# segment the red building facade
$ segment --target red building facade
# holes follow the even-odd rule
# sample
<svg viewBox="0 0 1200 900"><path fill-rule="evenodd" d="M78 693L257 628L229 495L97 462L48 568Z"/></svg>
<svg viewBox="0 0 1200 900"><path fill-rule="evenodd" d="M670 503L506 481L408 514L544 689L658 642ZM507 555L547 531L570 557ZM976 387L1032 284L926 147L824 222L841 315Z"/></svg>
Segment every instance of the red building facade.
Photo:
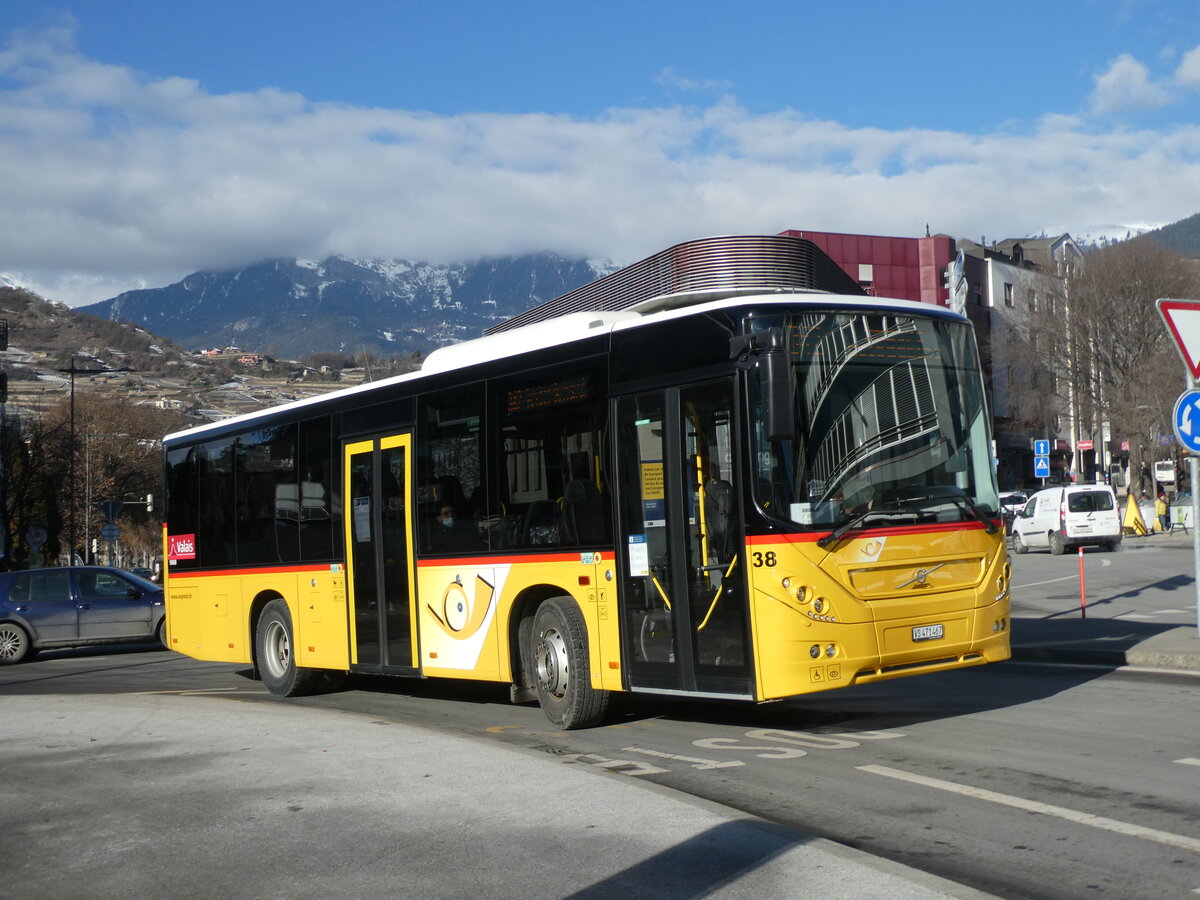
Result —
<svg viewBox="0 0 1200 900"><path fill-rule="evenodd" d="M811 240L871 295L904 299L944 306L948 303L948 292L943 283L943 275L957 253L954 239L943 234L919 238L894 237L795 230L786 230L780 234Z"/></svg>

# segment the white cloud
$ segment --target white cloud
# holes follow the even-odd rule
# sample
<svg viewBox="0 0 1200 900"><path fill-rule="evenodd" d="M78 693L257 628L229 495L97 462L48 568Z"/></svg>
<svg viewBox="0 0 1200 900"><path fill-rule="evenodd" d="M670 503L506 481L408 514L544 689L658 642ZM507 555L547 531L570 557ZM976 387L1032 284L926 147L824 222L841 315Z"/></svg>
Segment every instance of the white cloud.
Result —
<svg viewBox="0 0 1200 900"><path fill-rule="evenodd" d="M1107 71L1095 77L1095 87L1092 97L1092 109L1099 114L1119 113L1157 108L1168 104L1171 99L1169 91L1151 80L1148 68L1126 52L1114 60Z"/></svg>
<svg viewBox="0 0 1200 900"><path fill-rule="evenodd" d="M1200 89L1200 45L1184 54L1176 71L1175 76L1176 82L1186 87Z"/></svg>
<svg viewBox="0 0 1200 900"><path fill-rule="evenodd" d="M631 262L679 241L719 233L769 233L788 228L910 235L923 234L925 225L953 235L1021 236L1051 225L1082 229L1099 222L1168 222L1193 214L1200 191L1200 127L1100 133L1079 118L1047 114L1026 133L967 134L944 130L856 128L787 111L753 115L729 97L704 106L612 110L593 119L541 114L440 116L410 111L312 103L302 96L273 89L215 96L185 78L153 79L125 68L98 64L75 51L69 31L16 37L0 56L0 269L53 299L76 303L105 299L124 289L167 283L197 269L234 266L271 256L394 256L442 261L544 249ZM1104 97L1117 98L1117 76L1105 82Z"/></svg>

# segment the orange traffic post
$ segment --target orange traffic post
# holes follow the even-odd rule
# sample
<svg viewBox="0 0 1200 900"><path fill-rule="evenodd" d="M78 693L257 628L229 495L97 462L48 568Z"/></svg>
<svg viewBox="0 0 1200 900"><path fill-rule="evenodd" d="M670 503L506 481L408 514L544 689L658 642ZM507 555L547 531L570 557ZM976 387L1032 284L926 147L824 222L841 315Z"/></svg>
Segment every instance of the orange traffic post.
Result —
<svg viewBox="0 0 1200 900"><path fill-rule="evenodd" d="M1079 571L1081 606L1081 618L1086 618L1086 595L1084 565L1084 550L1081 545L1078 549Z"/></svg>

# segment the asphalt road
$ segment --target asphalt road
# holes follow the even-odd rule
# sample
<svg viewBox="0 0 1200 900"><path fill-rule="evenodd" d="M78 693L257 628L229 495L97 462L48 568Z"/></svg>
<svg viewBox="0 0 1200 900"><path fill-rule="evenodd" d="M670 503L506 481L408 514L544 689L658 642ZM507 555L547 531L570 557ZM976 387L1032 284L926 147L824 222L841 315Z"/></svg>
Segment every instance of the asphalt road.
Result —
<svg viewBox="0 0 1200 900"><path fill-rule="evenodd" d="M1196 675L1012 663L853 688L761 707L640 697L623 697L608 725L581 732L555 733L537 708L511 706L502 687L458 682L355 678L339 693L280 703L267 695L244 667L197 662L162 650L127 648L113 651L77 650L46 654L30 664L0 669L0 696L175 694L202 696L244 714L246 701L367 715L379 723L407 723L525 749L548 766L591 767L713 801L1002 897L1194 897L1200 890L1200 680ZM1178 624L1195 623L1190 543L1143 540L1112 554L1089 550L1083 555L1089 615ZM1050 617L1079 616L1079 558L1031 553L1013 559L1014 615Z"/></svg>

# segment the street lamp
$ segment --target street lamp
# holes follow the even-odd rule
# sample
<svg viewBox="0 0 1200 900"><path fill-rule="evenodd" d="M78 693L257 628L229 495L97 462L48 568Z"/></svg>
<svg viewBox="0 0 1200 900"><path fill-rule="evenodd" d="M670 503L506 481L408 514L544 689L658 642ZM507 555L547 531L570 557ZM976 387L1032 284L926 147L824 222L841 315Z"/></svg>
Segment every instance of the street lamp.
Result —
<svg viewBox="0 0 1200 900"><path fill-rule="evenodd" d="M126 369L78 369L75 364L75 355L72 354L69 368L57 370L70 376L70 442L71 452L69 481L70 485L70 545L68 549L68 558L73 563L76 555L77 535L76 519L77 495L76 465L77 445L75 422L75 375L80 374L99 374L111 371L130 371Z"/></svg>

